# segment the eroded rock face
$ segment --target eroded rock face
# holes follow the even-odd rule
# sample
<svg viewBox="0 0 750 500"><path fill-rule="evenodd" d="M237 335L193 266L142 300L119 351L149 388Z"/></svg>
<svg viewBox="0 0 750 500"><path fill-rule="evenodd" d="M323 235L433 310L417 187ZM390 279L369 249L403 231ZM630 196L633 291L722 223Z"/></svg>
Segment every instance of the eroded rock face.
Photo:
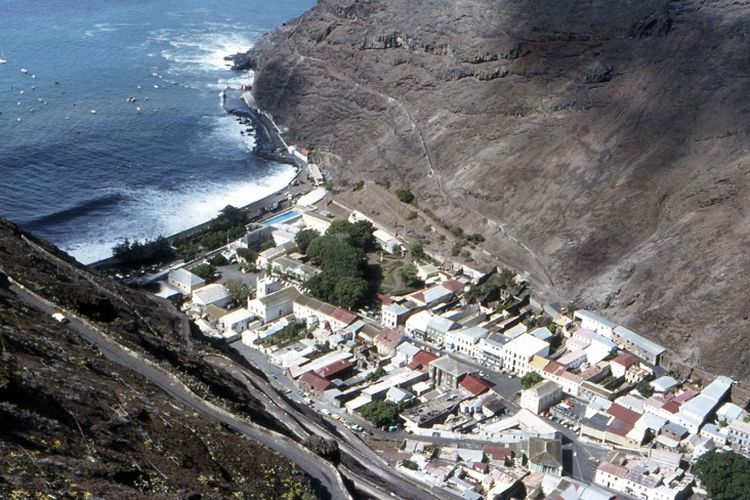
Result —
<svg viewBox="0 0 750 500"><path fill-rule="evenodd" d="M77 333L25 304L12 290L8 275L46 298L80 314L133 350L181 374L196 392L281 432L283 424L265 413L253 393L207 364L201 355L212 350L192 338L188 320L171 305L91 273L46 242L34 241L46 250L41 253L30 247L18 227L0 219L0 426L0 498L26 498L49 496L128 498L181 498L190 496L228 498L234 495L272 497L291 482L310 485L310 479L278 454L231 431L171 397L135 372L110 361ZM53 259L53 254L68 262L69 266Z"/></svg>
<svg viewBox="0 0 750 500"><path fill-rule="evenodd" d="M290 129L290 141L315 148L317 158L335 171L337 180L389 180L393 186L409 184L421 203L440 217L486 237L485 247L518 269L528 270L538 287L584 306L600 307L605 314L666 345L686 364L747 379L750 372L749 261L750 225L748 111L750 52L746 51L750 10L733 2L663 1L584 2L463 0L449 3L425 0L328 0L259 42L252 54L258 64L254 90L259 103Z"/></svg>

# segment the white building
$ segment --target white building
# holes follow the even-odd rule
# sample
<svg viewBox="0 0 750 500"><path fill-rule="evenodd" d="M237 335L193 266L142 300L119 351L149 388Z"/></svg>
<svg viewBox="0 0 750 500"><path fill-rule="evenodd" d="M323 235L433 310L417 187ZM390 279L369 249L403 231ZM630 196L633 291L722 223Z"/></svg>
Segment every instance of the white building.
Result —
<svg viewBox="0 0 750 500"><path fill-rule="evenodd" d="M244 308L240 308L226 314L220 318L220 322L224 328L224 332L232 331L240 333L246 329L255 316L253 313Z"/></svg>
<svg viewBox="0 0 750 500"><path fill-rule="evenodd" d="M284 256L293 251L296 247L294 242L288 242L268 249L258 254L257 261L258 267L265 268L277 258Z"/></svg>
<svg viewBox="0 0 750 500"><path fill-rule="evenodd" d="M445 345L450 345L456 351L460 353L465 354L475 359L478 359L479 348L478 344L480 340L487 337L489 333L485 328L477 326L458 330L454 330L447 333L444 342Z"/></svg>
<svg viewBox="0 0 750 500"><path fill-rule="evenodd" d="M274 274L303 282L311 278L321 271L316 268L288 256L280 256L272 261L271 265L271 269Z"/></svg>
<svg viewBox="0 0 750 500"><path fill-rule="evenodd" d="M326 211L320 210L311 210L303 213L302 218L305 225L308 228L316 231L322 235L326 233L334 219L333 215Z"/></svg>
<svg viewBox="0 0 750 500"><path fill-rule="evenodd" d="M538 414L556 404L562 399L563 393L562 388L557 384L549 380L545 380L532 387L522 391L520 401L520 406L536 414Z"/></svg>
<svg viewBox="0 0 750 500"><path fill-rule="evenodd" d="M595 484L617 491L622 492L632 497L647 500L675 500L686 497L694 480L693 476L685 473L682 469L674 468L647 459L633 460L626 461L623 465L618 465L608 462L601 462L597 468L594 480Z"/></svg>
<svg viewBox="0 0 750 500"><path fill-rule="evenodd" d="M407 319L405 326L406 330L409 335L415 336L436 344L441 344L449 331L457 329L461 325L443 317L434 315L428 311L421 311Z"/></svg>
<svg viewBox="0 0 750 500"><path fill-rule="evenodd" d="M524 375L530 371L529 364L535 355L546 357L549 353L549 343L535 337L527 333L525 333L507 343L504 349L504 367L509 370L521 376Z"/></svg>
<svg viewBox="0 0 750 500"><path fill-rule="evenodd" d="M702 390L700 394L686 402L680 406L678 412L671 417L670 421L688 429L692 433L698 433L700 428L724 401L730 391L733 380L729 377L723 376L719 376Z"/></svg>
<svg viewBox="0 0 750 500"><path fill-rule="evenodd" d="M195 290L205 284L204 280L186 269L180 268L169 272L168 277L168 284L187 296Z"/></svg>
<svg viewBox="0 0 750 500"><path fill-rule="evenodd" d="M385 251L391 254L398 254L401 249L401 245L399 241L392 235L381 229L377 229L372 233L378 245Z"/></svg>
<svg viewBox="0 0 750 500"><path fill-rule="evenodd" d="M260 318L263 323L270 322L292 313L295 299L302 295L295 287L288 287L283 289L261 297L257 297L248 301L248 309L251 313Z"/></svg>
<svg viewBox="0 0 750 500"><path fill-rule="evenodd" d="M384 326L393 329L397 328L397 326L403 323L411 310L397 303L393 303L388 305L383 305L381 308L381 321Z"/></svg>
<svg viewBox="0 0 750 500"><path fill-rule="evenodd" d="M485 338L480 339L477 345L477 360L486 366L498 369L503 368L504 347L509 341L507 338L500 334L493 334Z"/></svg>
<svg viewBox="0 0 750 500"><path fill-rule="evenodd" d="M223 285L217 284L210 284L195 290L192 294L192 300L195 305L206 307L211 304L221 307L224 307L232 301L232 297L228 290Z"/></svg>
<svg viewBox="0 0 750 500"><path fill-rule="evenodd" d="M734 420L730 422L728 427L727 442L734 447L739 449L743 448L746 449L750 449L750 423L739 420Z"/></svg>
<svg viewBox="0 0 750 500"><path fill-rule="evenodd" d="M575 318L580 320L582 327L608 338L612 338L614 329L619 325L593 312L585 310L576 310L574 314Z"/></svg>
<svg viewBox="0 0 750 500"><path fill-rule="evenodd" d="M256 298L258 298L266 296L283 288L280 282L273 278L266 277L262 277L257 280L256 285Z"/></svg>
<svg viewBox="0 0 750 500"><path fill-rule="evenodd" d="M333 332L343 329L358 318L355 314L345 309L337 307L314 298L305 295L301 295L294 300L293 308L293 312L296 317L308 321L314 320L321 324L328 324L330 328Z"/></svg>

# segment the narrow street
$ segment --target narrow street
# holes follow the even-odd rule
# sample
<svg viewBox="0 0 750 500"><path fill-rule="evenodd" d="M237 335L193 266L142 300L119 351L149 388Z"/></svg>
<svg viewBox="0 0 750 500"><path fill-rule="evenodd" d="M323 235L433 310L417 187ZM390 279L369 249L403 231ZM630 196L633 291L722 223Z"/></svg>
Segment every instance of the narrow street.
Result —
<svg viewBox="0 0 750 500"><path fill-rule="evenodd" d="M161 368L143 359L137 354L114 341L72 313L52 304L27 290L23 290L14 284L10 289L14 293L25 303L47 315L60 311L68 317L69 321L66 327L76 332L99 349L108 359L143 376L149 381L159 387L176 400L195 411L225 424L234 430L265 445L298 465L313 478L319 481L322 487L329 492L331 499L346 499L351 498L338 473L332 466L299 444L282 435L252 424L200 398L172 375Z"/></svg>

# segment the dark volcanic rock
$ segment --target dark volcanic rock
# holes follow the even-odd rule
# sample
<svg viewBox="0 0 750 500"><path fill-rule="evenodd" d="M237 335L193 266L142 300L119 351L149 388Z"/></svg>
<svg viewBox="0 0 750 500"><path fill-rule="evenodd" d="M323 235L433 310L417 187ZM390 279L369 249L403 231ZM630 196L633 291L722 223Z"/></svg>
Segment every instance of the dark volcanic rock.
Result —
<svg viewBox="0 0 750 500"><path fill-rule="evenodd" d="M88 316L92 322L140 354L180 373L193 390L262 424L272 423L252 394L231 379L220 374L202 360L202 354L211 348L192 343L189 322L171 305L90 273L46 242L37 243L72 264L71 268L31 248L21 237L19 228L0 219L0 457L0 498L180 498L184 496L195 498L270 498L296 481L309 484L310 479L300 475L296 467L275 453L226 429L176 400L134 372L111 362L75 332L27 306L11 290L5 273L41 295Z"/></svg>
<svg viewBox="0 0 750 500"><path fill-rule="evenodd" d="M517 269L527 270L539 289L582 304L606 306L605 314L672 348L672 357L715 373L728 372L746 380L750 374L750 340L749 331L750 245L750 140L748 136L750 53L747 49L750 9L731 0L667 2L660 0L591 1L467 0L446 3L433 0L324 0L309 12L258 42L252 54L258 63L254 90L258 103L290 129L291 142L316 148L316 155L341 180L388 180L394 188L408 183L421 203L446 220L485 234L483 246Z"/></svg>
<svg viewBox="0 0 750 500"><path fill-rule="evenodd" d="M600 83L610 81L612 77L613 68L610 64L597 61L588 65L584 68L583 75L584 81L587 83Z"/></svg>

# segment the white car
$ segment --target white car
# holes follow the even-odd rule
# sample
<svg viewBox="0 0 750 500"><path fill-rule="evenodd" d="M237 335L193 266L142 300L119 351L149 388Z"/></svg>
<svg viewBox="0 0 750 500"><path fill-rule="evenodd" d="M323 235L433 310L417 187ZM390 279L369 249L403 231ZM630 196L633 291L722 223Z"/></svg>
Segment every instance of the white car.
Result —
<svg viewBox="0 0 750 500"><path fill-rule="evenodd" d="M52 318L56 320L58 322L62 324L66 324L69 323L69 319L66 316L59 312L56 312L52 314Z"/></svg>

